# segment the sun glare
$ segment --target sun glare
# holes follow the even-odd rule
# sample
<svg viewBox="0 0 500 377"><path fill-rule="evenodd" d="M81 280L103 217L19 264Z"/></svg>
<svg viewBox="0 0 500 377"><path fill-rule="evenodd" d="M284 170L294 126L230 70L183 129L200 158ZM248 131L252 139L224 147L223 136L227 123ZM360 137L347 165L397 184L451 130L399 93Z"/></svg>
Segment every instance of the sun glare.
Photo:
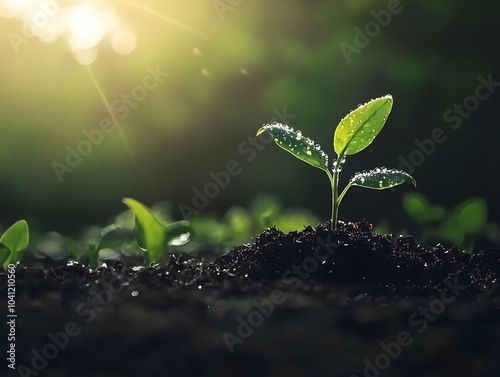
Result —
<svg viewBox="0 0 500 377"><path fill-rule="evenodd" d="M103 37L116 27L116 20L111 10L104 9L98 10L92 2L85 2L76 6L69 10L67 15L68 31L67 39L71 47L77 50L87 50L96 47Z"/></svg>
<svg viewBox="0 0 500 377"><path fill-rule="evenodd" d="M50 43L61 37L67 41L69 48L80 63L86 65L93 63L97 58L99 46L107 44L117 53L123 55L129 54L136 48L136 40L134 35L125 27L108 1L86 0L63 1L49 0L0 0L0 16L6 18L16 17L24 22L34 36L40 38L43 42Z"/></svg>

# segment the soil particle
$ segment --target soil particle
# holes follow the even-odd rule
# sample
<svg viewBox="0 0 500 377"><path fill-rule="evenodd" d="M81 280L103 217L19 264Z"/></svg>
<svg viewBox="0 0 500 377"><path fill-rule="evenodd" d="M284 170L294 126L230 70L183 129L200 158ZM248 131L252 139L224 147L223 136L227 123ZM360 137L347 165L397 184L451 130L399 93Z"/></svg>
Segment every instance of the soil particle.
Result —
<svg viewBox="0 0 500 377"><path fill-rule="evenodd" d="M370 224L364 221L360 223L340 223L337 230L331 231L329 223L286 234L273 228L258 235L253 243L239 246L221 256L204 254L211 263L195 254L178 253L167 256L165 263L143 266L135 259L108 261L94 272L81 263L26 258L16 271L16 363L33 369L43 376L253 376L404 376L433 377L464 376L495 377L500 375L498 352L500 345L500 249L488 249L471 254L441 245L423 246L410 236L396 238L372 232ZM80 331L58 349L58 355L41 367L33 361L36 353L42 351L72 321ZM0 306L7 309L7 277L0 273Z"/></svg>

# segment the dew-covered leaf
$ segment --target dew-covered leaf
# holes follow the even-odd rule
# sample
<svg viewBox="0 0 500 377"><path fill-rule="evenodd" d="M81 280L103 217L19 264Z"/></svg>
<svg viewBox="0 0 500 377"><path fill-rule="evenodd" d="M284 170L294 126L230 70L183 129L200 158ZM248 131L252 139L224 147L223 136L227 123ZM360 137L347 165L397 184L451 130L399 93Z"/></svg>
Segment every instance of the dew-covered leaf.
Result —
<svg viewBox="0 0 500 377"><path fill-rule="evenodd" d="M377 168L367 172L356 173L351 179L348 186L357 186L374 189L387 189L401 184L407 182L409 182L416 186L416 181L406 172L394 169L381 168Z"/></svg>
<svg viewBox="0 0 500 377"><path fill-rule="evenodd" d="M310 139L302 135L301 131L297 130L296 132L292 127L278 123L274 123L263 126L257 131L257 136L264 132L266 132L273 137L276 144L299 159L313 166L325 171L328 171L328 157L322 150L320 146Z"/></svg>
<svg viewBox="0 0 500 377"><path fill-rule="evenodd" d="M334 135L334 151L340 156L356 154L369 146L381 130L385 123L392 108L393 101L392 96L388 95L370 101L354 110L341 120L336 129Z"/></svg>
<svg viewBox="0 0 500 377"><path fill-rule="evenodd" d="M148 262L158 262L164 254L166 244L165 226L159 222L150 209L136 200L131 198L126 198L122 201L134 212L137 226L137 243L140 248L148 252Z"/></svg>

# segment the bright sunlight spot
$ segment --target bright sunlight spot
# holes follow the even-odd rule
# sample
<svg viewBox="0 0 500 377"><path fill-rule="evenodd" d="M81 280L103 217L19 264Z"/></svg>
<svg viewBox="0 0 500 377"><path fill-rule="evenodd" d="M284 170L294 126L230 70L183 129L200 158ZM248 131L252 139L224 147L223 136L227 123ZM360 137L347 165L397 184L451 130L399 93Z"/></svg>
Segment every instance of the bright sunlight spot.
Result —
<svg viewBox="0 0 500 377"><path fill-rule="evenodd" d="M90 64L97 59L99 44L106 43L117 53L123 55L130 54L136 47L136 37L123 26L117 14L108 1L86 0L65 1L47 0L0 0L0 16L6 18L16 17L24 23L30 34L39 38L46 43L53 42L61 36L68 42L69 48L80 63L86 65Z"/></svg>
<svg viewBox="0 0 500 377"><path fill-rule="evenodd" d="M111 39L111 45L115 52L122 55L127 55L133 51L136 47L136 40L135 36L131 33L125 30L117 30L113 32Z"/></svg>

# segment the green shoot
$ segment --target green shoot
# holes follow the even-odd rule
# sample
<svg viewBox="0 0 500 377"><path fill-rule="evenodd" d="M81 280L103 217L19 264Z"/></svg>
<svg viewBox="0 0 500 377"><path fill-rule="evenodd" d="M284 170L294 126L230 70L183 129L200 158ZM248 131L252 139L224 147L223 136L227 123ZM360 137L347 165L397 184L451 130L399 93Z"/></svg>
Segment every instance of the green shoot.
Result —
<svg viewBox="0 0 500 377"><path fill-rule="evenodd" d="M99 265L99 253L102 248L103 242L106 237L110 234L116 230L120 229L119 225L113 224L108 226L107 226L101 230L99 237L96 244L91 244L87 245L87 253L89 262L89 266L92 270L96 270Z"/></svg>
<svg viewBox="0 0 500 377"><path fill-rule="evenodd" d="M149 208L136 200L131 198L126 198L122 201L134 212L137 228L137 233L136 240L139 247L147 253L148 263L155 263L160 261L164 254L167 246L181 246L189 242L193 235L192 228L187 221L180 221L167 225L160 222Z"/></svg>
<svg viewBox="0 0 500 377"><path fill-rule="evenodd" d="M347 156L355 154L363 150L371 144L383 127L392 108L393 101L392 96L388 95L369 102L357 108L340 121L334 133L333 146L338 158L333 162L331 173L328 164L328 157L323 151L320 145L302 135L301 131L296 131L286 125L275 123L263 126L257 131L257 136L264 132L270 134L278 146L305 162L324 171L330 180L332 195L332 210L331 223L332 229L336 229L339 205L345 194L350 187L355 186L380 190L394 187L408 181L415 185L415 180L406 172L393 169L379 168L366 172L358 173L352 177L345 189L339 194L339 176Z"/></svg>
<svg viewBox="0 0 500 377"><path fill-rule="evenodd" d="M20 220L12 225L11 227L6 230L0 239L0 263L6 271L9 264L15 264L21 260L22 254L29 244L29 228L27 222L24 220Z"/></svg>
<svg viewBox="0 0 500 377"><path fill-rule="evenodd" d="M80 262L81 258L80 252L77 246L73 240L69 238L66 238L66 246L68 249L69 253L73 260L79 263Z"/></svg>

